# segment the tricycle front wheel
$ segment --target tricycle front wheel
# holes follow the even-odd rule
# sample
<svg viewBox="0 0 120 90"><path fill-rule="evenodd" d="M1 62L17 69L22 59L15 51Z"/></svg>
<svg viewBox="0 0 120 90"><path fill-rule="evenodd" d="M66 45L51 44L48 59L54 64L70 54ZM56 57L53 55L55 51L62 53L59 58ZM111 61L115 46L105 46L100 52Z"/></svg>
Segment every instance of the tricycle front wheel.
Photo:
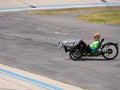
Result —
<svg viewBox="0 0 120 90"><path fill-rule="evenodd" d="M78 47L80 46L77 46L73 47L69 53L70 58L75 61L80 60L82 57L82 48Z"/></svg>

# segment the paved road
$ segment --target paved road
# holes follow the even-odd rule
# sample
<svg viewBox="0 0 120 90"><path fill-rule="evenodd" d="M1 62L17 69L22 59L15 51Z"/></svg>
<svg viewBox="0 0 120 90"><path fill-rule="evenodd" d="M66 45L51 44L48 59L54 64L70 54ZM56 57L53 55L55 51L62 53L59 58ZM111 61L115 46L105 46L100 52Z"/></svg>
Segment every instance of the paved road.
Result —
<svg viewBox="0 0 120 90"><path fill-rule="evenodd" d="M117 6L115 5L119 6L120 4L120 0L91 0L93 1L87 0L0 0L0 12L2 12L14 10L14 11L19 10L24 10L28 9L26 10L35 9L49 9L53 8L51 9L56 8L64 8L79 7L84 7L99 6L109 6L107 5L112 6L110 5L115 6L113 5Z"/></svg>
<svg viewBox="0 0 120 90"><path fill-rule="evenodd" d="M28 11L21 11L17 12L8 12L0 13L0 63L27 71L45 76L50 78L77 86L90 90L119 90L120 88L120 54L116 59L116 60L107 61L105 60L101 57L93 58L89 58L84 61L74 61L70 60L68 54L65 54L63 50L59 50L57 46L57 43L61 40L68 38L79 37L83 38L87 43L89 43L93 41L91 35L95 32L100 32L102 36L106 39L105 42L109 41L120 42L118 37L120 36L120 26L118 25L110 25L95 23L90 23L82 21L77 20L73 17L75 16L82 13L74 13L55 15L32 15L28 14Z"/></svg>

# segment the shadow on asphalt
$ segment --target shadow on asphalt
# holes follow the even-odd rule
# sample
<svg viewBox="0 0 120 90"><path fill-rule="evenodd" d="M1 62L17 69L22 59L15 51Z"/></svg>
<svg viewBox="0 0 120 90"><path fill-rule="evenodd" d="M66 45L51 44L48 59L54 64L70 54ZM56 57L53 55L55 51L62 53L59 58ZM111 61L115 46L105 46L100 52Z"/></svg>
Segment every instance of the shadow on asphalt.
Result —
<svg viewBox="0 0 120 90"><path fill-rule="evenodd" d="M103 58L104 59L98 58L83 58L79 60L75 60L78 61L118 61L119 59L107 60ZM69 58L69 59L66 60L73 60ZM73 61L75 61L74 59Z"/></svg>

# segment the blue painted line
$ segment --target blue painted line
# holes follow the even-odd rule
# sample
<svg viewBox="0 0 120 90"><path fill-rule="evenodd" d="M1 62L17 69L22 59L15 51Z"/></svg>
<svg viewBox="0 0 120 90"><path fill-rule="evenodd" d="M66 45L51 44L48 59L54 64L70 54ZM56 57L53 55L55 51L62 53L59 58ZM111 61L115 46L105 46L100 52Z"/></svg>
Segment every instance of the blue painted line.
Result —
<svg viewBox="0 0 120 90"><path fill-rule="evenodd" d="M27 6L23 7L18 7L6 8L0 8L0 10L12 10L23 9L27 9L32 8L30 6Z"/></svg>
<svg viewBox="0 0 120 90"><path fill-rule="evenodd" d="M0 68L0 73L3 73L11 76L16 78L30 82L41 86L48 89L53 90L65 90L63 88L57 87L53 85L51 85L47 83L37 80L24 76L11 71L10 71Z"/></svg>
<svg viewBox="0 0 120 90"><path fill-rule="evenodd" d="M120 2L104 2L102 3L97 3L83 4L62 4L52 5L48 5L34 6L30 6L20 7L6 8L0 8L0 10L4 10L2 11L7 10L12 10L25 9L35 8L42 9L49 9L54 8L52 9L57 8L59 8L64 7L62 8L67 7L87 7L91 6L89 7L94 6L104 6L113 5L120 6Z"/></svg>
<svg viewBox="0 0 120 90"><path fill-rule="evenodd" d="M120 6L120 2L115 2L107 3L109 2L106 2L102 3L97 3L83 4L65 4L51 5L47 5L41 6L43 5L39 6L36 6L36 8L55 8L59 7L57 8L62 7L81 7L79 6L84 7L89 6L87 7L92 6L101 6L105 5L103 6L107 5L105 6L110 5L116 5Z"/></svg>

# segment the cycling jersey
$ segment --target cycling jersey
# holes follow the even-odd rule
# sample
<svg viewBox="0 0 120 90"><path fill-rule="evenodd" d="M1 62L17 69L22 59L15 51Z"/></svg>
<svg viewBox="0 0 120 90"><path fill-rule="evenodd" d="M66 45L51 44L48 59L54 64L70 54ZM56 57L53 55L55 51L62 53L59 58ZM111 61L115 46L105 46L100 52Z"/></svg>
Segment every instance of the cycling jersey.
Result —
<svg viewBox="0 0 120 90"><path fill-rule="evenodd" d="M96 51L100 44L100 42L101 41L98 40L94 41L91 45L90 43L90 48L92 51Z"/></svg>

